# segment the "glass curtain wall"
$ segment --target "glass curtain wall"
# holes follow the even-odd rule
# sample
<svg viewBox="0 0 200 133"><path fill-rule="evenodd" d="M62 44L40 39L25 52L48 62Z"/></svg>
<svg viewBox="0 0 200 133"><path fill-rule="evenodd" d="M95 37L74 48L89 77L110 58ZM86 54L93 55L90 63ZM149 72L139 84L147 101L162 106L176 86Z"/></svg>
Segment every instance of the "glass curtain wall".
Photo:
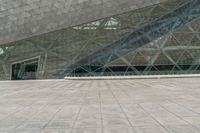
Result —
<svg viewBox="0 0 200 133"><path fill-rule="evenodd" d="M26 77L27 69L34 73L34 79L49 79L62 78L65 76L88 76L129 75L182 74L200 73L200 26L199 11L193 15L194 10L199 7L199 2L192 4L191 0L170 0L160 4L154 5L125 13L117 15L80 25L63 29L45 34L14 42L8 44L0 45L0 80L7 80L12 79L12 75L13 71L21 73L15 73L15 75L21 75L21 77ZM171 24L177 16L171 16L176 13L183 15L184 20L171 26ZM13 67L19 62L25 63L30 62L36 58L37 62L22 69L23 64L18 67ZM191 14L181 14L182 6L186 11L192 14L191 17L187 17ZM161 34L157 35L157 32L149 32L150 30L157 31L158 28ZM149 37L145 38L147 33ZM165 26L170 25L170 28ZM144 38L141 40L137 38ZM134 44L135 41L139 43ZM131 42L136 38L133 43ZM31 79L30 77L26 79Z"/></svg>

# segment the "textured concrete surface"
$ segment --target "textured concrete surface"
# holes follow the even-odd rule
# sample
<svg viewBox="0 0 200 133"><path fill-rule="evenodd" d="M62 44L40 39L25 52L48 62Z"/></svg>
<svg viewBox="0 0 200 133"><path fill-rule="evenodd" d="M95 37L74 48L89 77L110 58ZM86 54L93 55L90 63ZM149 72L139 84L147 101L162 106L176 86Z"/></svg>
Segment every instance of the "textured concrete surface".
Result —
<svg viewBox="0 0 200 133"><path fill-rule="evenodd" d="M26 38L48 32L80 24L102 18L132 10L155 4L166 1L168 0L0 0L0 44L3 44Z"/></svg>
<svg viewBox="0 0 200 133"><path fill-rule="evenodd" d="M200 78L189 78L185 79L161 79L107 80L86 80L82 81L74 80L67 81L63 80L41 81L0 82L0 133L200 133L200 127Z"/></svg>

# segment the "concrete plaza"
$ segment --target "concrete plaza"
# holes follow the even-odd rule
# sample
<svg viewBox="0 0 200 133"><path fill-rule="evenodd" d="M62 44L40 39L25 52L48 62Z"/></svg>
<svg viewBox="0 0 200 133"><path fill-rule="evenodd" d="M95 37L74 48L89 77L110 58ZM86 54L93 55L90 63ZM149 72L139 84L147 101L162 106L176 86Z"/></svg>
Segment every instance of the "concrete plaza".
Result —
<svg viewBox="0 0 200 133"><path fill-rule="evenodd" d="M169 78L167 79L137 79L115 80L57 80L35 81L0 81L0 133L200 133L200 78Z"/></svg>

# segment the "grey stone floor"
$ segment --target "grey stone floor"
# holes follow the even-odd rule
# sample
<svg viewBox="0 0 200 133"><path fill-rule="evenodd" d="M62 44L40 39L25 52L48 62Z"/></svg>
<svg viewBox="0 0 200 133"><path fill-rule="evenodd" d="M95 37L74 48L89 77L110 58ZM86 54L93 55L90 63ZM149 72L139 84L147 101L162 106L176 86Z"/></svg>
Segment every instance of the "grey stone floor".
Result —
<svg viewBox="0 0 200 133"><path fill-rule="evenodd" d="M30 81L8 82L0 82L0 133L200 133L200 78L189 78L187 79L144 79L122 80L96 80L72 81L74 80L66 81L62 80L48 81Z"/></svg>

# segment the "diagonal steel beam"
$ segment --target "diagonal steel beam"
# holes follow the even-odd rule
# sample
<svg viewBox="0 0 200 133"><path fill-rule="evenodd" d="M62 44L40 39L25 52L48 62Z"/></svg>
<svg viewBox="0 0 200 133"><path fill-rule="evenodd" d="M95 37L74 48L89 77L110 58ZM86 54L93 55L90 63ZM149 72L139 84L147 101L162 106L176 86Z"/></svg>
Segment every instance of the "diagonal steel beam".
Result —
<svg viewBox="0 0 200 133"><path fill-rule="evenodd" d="M64 70L60 72L59 73L60 76L65 76L66 73L69 73L80 66L89 66L93 64L100 66L104 66L111 54L112 55L110 61L111 62L116 59L120 56L124 56L130 52L134 51L143 46L153 41L158 39L163 36L190 22L200 17L200 1L198 0L192 0L187 3L181 6L169 13L163 16L149 24L137 30L125 37L116 42L101 49L74 64L70 66L66 66Z"/></svg>
<svg viewBox="0 0 200 133"><path fill-rule="evenodd" d="M153 65L156 61L162 52L164 48L164 47L169 39L170 36L166 36L161 44L162 45L159 45L157 49L159 49L159 51L151 58L146 67L144 71L144 75L145 73L147 75L149 71L150 71L153 66Z"/></svg>

